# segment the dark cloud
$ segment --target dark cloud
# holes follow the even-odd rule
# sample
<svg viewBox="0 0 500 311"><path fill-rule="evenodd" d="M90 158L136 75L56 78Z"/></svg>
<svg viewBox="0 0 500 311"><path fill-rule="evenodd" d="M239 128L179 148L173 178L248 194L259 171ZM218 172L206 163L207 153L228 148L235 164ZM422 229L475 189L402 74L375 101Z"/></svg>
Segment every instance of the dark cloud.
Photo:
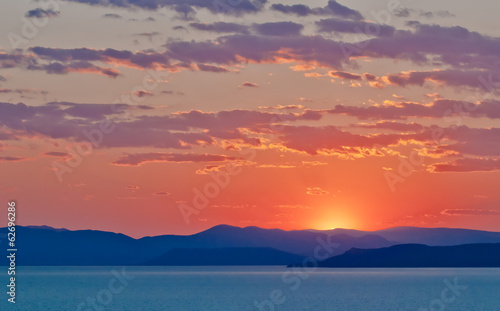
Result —
<svg viewBox="0 0 500 311"><path fill-rule="evenodd" d="M440 163L431 165L431 169L435 172L485 172L496 171L500 170L500 160L496 159L470 158L464 158L444 163Z"/></svg>
<svg viewBox="0 0 500 311"><path fill-rule="evenodd" d="M332 77L349 80L361 80L362 78L362 76L357 74L347 73L349 72L337 71L330 71L329 74Z"/></svg>
<svg viewBox="0 0 500 311"><path fill-rule="evenodd" d="M60 14L60 12L49 9L46 10L41 8L35 8L37 9L29 10L25 15L26 17L31 18L40 18L47 17L51 18L56 17Z"/></svg>
<svg viewBox="0 0 500 311"><path fill-rule="evenodd" d="M161 92L162 94L175 95L184 96L185 94L185 93L177 91L165 90Z"/></svg>
<svg viewBox="0 0 500 311"><path fill-rule="evenodd" d="M398 17L409 17L414 10L407 8L399 8L394 11L394 15Z"/></svg>
<svg viewBox="0 0 500 311"><path fill-rule="evenodd" d="M218 162L231 160L235 160L236 158L224 155L208 154L196 154L188 153L190 154L168 153L145 153L141 154L128 154L112 163L116 165L133 166L139 166L151 162L172 162L176 163L195 162Z"/></svg>
<svg viewBox="0 0 500 311"><path fill-rule="evenodd" d="M46 152L42 154L43 156L60 157L65 158L71 156L67 153L63 152Z"/></svg>
<svg viewBox="0 0 500 311"><path fill-rule="evenodd" d="M4 157L0 157L0 162L20 162L24 161L29 160L29 159L21 157L3 156Z"/></svg>
<svg viewBox="0 0 500 311"><path fill-rule="evenodd" d="M229 70L223 67L206 64L197 64L198 69L201 71L208 72L221 73L225 73L229 72Z"/></svg>
<svg viewBox="0 0 500 311"><path fill-rule="evenodd" d="M300 4L296 5L273 4L270 9L289 14L294 14L299 16L318 15L332 15L348 19L359 20L363 19L363 16L357 11L349 8L340 4L336 1L330 0L326 7L320 8L310 8L309 6Z"/></svg>
<svg viewBox="0 0 500 311"><path fill-rule="evenodd" d="M47 91L43 91L34 89L10 89L0 88L0 93L14 93L22 95L29 94L34 94L47 95L48 93Z"/></svg>
<svg viewBox="0 0 500 311"><path fill-rule="evenodd" d="M89 62L98 61L106 63L123 65L125 66L145 68L153 68L156 64L166 68L170 68L169 59L164 53L150 52L138 52L134 53L129 51L112 49L98 50L85 48L67 49L62 49L39 47L33 47L30 50L42 59L53 60L61 62L67 62L76 61ZM65 71L63 64L53 65L61 68L54 68L54 71Z"/></svg>
<svg viewBox="0 0 500 311"><path fill-rule="evenodd" d="M106 18L121 19L122 17L121 15L114 13L106 13L108 14L104 14L103 17Z"/></svg>
<svg viewBox="0 0 500 311"><path fill-rule="evenodd" d="M483 88L484 93L492 90L482 85L481 78L485 81L489 79L490 75L492 81L499 81L496 76L500 77L500 74L496 74L492 72L479 71L475 70L468 71L460 70L454 70L450 69L450 70L419 71L412 71L395 74L390 74L386 76L387 81L394 85L405 87L411 85L423 86L426 81L429 81L445 85L457 87Z"/></svg>
<svg viewBox="0 0 500 311"><path fill-rule="evenodd" d="M241 84L240 87L248 87L255 88L259 86L258 84L250 82L245 82Z"/></svg>
<svg viewBox="0 0 500 311"><path fill-rule="evenodd" d="M455 17L455 15L446 10L442 10L438 11L434 11L436 12L428 11L421 11L419 15L421 17L430 18L434 18L432 17L437 16L443 18L451 17Z"/></svg>
<svg viewBox="0 0 500 311"><path fill-rule="evenodd" d="M147 32L139 33L135 34L135 36L150 37L156 36L161 34L160 33L155 31L156 32Z"/></svg>
<svg viewBox="0 0 500 311"><path fill-rule="evenodd" d="M191 27L197 30L218 33L234 33L249 34L249 26L234 23L218 22L212 24L200 23L190 23L190 27Z"/></svg>
<svg viewBox="0 0 500 311"><path fill-rule="evenodd" d="M123 50L107 49L98 50L85 48L65 49L34 47L29 50L34 54L12 53L0 53L0 67L7 68L19 67L35 70L44 70L49 73L90 72L116 77L119 73L114 69L101 67L101 63L138 68L151 68L167 70L194 69L196 64L209 64L213 66L234 65L249 62L261 63L298 62L342 71L350 61L359 57L404 60L410 61L417 65L450 66L455 68L431 73L415 73L407 79L402 75L394 75L390 77L391 83L403 86L417 84L437 77L459 87L463 83L471 84L471 75L486 69L485 74L499 75L500 71L500 38L488 37L461 27L446 27L435 25L425 25L418 22L409 22L410 30L395 30L389 26L381 26L380 36L357 43L348 43L327 39L319 35L309 36L300 35L302 25L290 22L273 23L257 24L252 27L259 34L245 34L239 33L223 36L211 41L167 41L165 52L147 51L132 52ZM207 31L244 31L241 25L228 23L192 24ZM323 20L323 27L346 27L344 31L353 29L353 25L365 26L372 24L362 21ZM384 87L383 82L372 76L371 85L377 87Z"/></svg>
<svg viewBox="0 0 500 311"><path fill-rule="evenodd" d="M492 100L481 102L478 104L467 102L442 99L438 99L429 105L425 105L411 102L400 102L394 105L385 106L379 106L361 107L337 105L334 109L327 110L328 113L350 115L362 119L371 119L388 120L407 119L411 117L440 118L446 117L458 122L459 118L469 117L474 118L479 118L484 117L494 119L500 118L500 102Z"/></svg>
<svg viewBox="0 0 500 311"><path fill-rule="evenodd" d="M186 62L193 62L227 64L233 64L240 63L242 58L248 61L252 61L261 63L266 62L276 62L276 58L281 58L306 62L316 62L322 65L335 68L342 68L341 63L346 61L341 43L325 39L320 36L264 36L236 34L219 38L214 42L185 42L180 41L167 43L168 55L173 58Z"/></svg>
<svg viewBox="0 0 500 311"><path fill-rule="evenodd" d="M376 36L392 36L395 31L395 27L391 26L362 21L356 21L342 20L333 18L331 19L323 19L316 22L317 27L319 32L332 32L364 34Z"/></svg>
<svg viewBox="0 0 500 311"><path fill-rule="evenodd" d="M270 23L254 24L253 27L258 34L268 36L299 36L304 27L302 24L298 24L293 22L272 22Z"/></svg>
<svg viewBox="0 0 500 311"><path fill-rule="evenodd" d="M71 72L92 73L101 74L112 78L116 78L121 75L118 71L112 68L105 68L97 66L89 62L85 61L78 61L65 64L58 62L54 62L44 65L31 65L26 68L29 70L42 70L49 74L67 74Z"/></svg>
<svg viewBox="0 0 500 311"><path fill-rule="evenodd" d="M175 12L179 13L177 18L181 20L188 21L190 21L195 20L196 12L196 10L188 4L177 4L172 7L172 8Z"/></svg>
<svg viewBox="0 0 500 311"><path fill-rule="evenodd" d="M453 128L443 129L441 136L455 142L447 145L441 146L441 150L447 150L454 151L460 154L485 157L500 156L500 128L470 128L466 126L459 126Z"/></svg>
<svg viewBox="0 0 500 311"><path fill-rule="evenodd" d="M145 97L153 96L154 94L151 92L144 90L139 90L135 92L134 91L134 95L140 98Z"/></svg>
<svg viewBox="0 0 500 311"><path fill-rule="evenodd" d="M92 5L96 5L108 7L139 8L149 10L156 10L165 7L173 9L179 12L186 12L188 7L194 11L194 9L207 9L213 13L219 13L239 16L246 13L254 13L260 11L267 0L249 1L251 0L242 0L232 6L231 3L221 2L220 3L206 0L120 0L116 1L102 0L67 0L69 1Z"/></svg>

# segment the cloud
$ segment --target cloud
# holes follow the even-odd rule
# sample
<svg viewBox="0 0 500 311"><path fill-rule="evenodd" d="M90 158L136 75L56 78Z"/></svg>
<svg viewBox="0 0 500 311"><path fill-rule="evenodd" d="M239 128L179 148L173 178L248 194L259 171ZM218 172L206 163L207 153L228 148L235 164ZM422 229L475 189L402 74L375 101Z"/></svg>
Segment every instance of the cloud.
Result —
<svg viewBox="0 0 500 311"><path fill-rule="evenodd" d="M310 8L309 6L301 4L294 5L274 4L271 7L272 10L278 11L287 14L294 14L299 16L318 15L332 15L348 19L359 20L363 19L363 16L357 11L349 8L340 4L336 1L330 0L326 7L320 8Z"/></svg>
<svg viewBox="0 0 500 311"><path fill-rule="evenodd" d="M6 156L2 156L4 157L0 157L0 162L20 162L29 160L28 158L18 157Z"/></svg>
<svg viewBox="0 0 500 311"><path fill-rule="evenodd" d="M359 75L346 72L338 71L330 71L329 74L329 76L347 80L361 80L363 76Z"/></svg>
<svg viewBox="0 0 500 311"><path fill-rule="evenodd" d="M49 9L46 10L41 8L35 8L37 9L29 10L25 15L26 17L31 18L41 18L46 17L53 18L58 16L59 14L60 16L60 12Z"/></svg>
<svg viewBox="0 0 500 311"><path fill-rule="evenodd" d="M453 14L446 10L441 10L433 12L431 11L420 11L420 12L419 16L422 17L428 18L432 18L435 16L437 16L443 18L453 17L457 16Z"/></svg>
<svg viewBox="0 0 500 311"><path fill-rule="evenodd" d="M223 14L240 16L246 13L254 13L260 11L267 0L259 0L258 2L254 2L249 0L241 0L235 5L223 3L215 3L212 1L188 0L122 0L118 1L100 0L67 0L74 2L91 5L97 5L107 7L113 7L130 8L134 9L138 8L146 10L157 10L161 8L166 7L182 13L194 11L194 9L206 9L215 14ZM258 3L257 5L253 3Z"/></svg>
<svg viewBox="0 0 500 311"><path fill-rule="evenodd" d="M155 162L172 162L176 163L197 162L219 162L224 161L235 160L236 158L224 155L208 154L189 154L167 153L145 153L143 154L129 154L123 157L112 163L116 165L131 166L138 166L142 165L146 163Z"/></svg>
<svg viewBox="0 0 500 311"><path fill-rule="evenodd" d="M253 28L259 35L272 36L299 36L304 27L302 24L298 24L293 22L269 22L271 23L253 24Z"/></svg>
<svg viewBox="0 0 500 311"><path fill-rule="evenodd" d="M448 70L418 71L411 71L394 74L388 74L384 79L393 85L404 87L413 85L422 86L428 81L439 84L457 87L483 88L486 93L494 89L485 89L481 79L487 80L489 76L493 81L493 73L482 71L472 70L474 71L467 71L450 69Z"/></svg>
<svg viewBox="0 0 500 311"><path fill-rule="evenodd" d="M477 104L464 101L458 101L443 99L439 99L428 105L412 102L400 102L390 105L377 105L366 107L362 107L338 105L326 112L336 114L342 114L356 117L360 119L371 119L388 120L407 119L411 117L442 118L446 117L449 118L455 117L462 118L466 116L470 118L479 118L484 117L494 119L500 118L500 102L494 100L484 101Z"/></svg>
<svg viewBox="0 0 500 311"><path fill-rule="evenodd" d="M379 129L392 130L398 132L406 132L410 131L414 132L418 132L424 129L424 128L425 127L420 124L414 122L410 123L401 123L393 121L381 121L374 124L361 124L357 125L357 127L369 129Z"/></svg>
<svg viewBox="0 0 500 311"><path fill-rule="evenodd" d="M177 26L173 26L172 29L175 30L183 30L187 31L187 28L183 27L185 26L178 25Z"/></svg>
<svg viewBox="0 0 500 311"><path fill-rule="evenodd" d="M243 83L239 86L240 88L244 87L248 87L253 88L259 87L259 85L255 83L249 82L245 82Z"/></svg>
<svg viewBox="0 0 500 311"><path fill-rule="evenodd" d="M174 95L184 96L185 94L182 92L175 91L169 90L165 90L160 92L163 94Z"/></svg>
<svg viewBox="0 0 500 311"><path fill-rule="evenodd" d="M12 89L0 88L0 93L13 93L20 94L22 98L23 96L27 94L34 94L47 95L48 93L47 91L43 91L35 89Z"/></svg>
<svg viewBox="0 0 500 311"><path fill-rule="evenodd" d="M476 88L481 82L473 82L473 76L483 72L487 81L492 74L495 78L500 71L500 55L494 51L500 50L500 38L485 36L461 27L447 27L436 25L428 25L413 21L407 23L411 30L395 30L387 26L380 26L380 36L358 42L346 42L324 38L320 35L300 35L303 25L291 22L283 22L256 24L251 27L257 34L247 34L245 26L232 23L218 23L208 24L192 23L193 27L215 32L238 31L209 41L193 41L170 40L165 45L166 51L158 52L150 50L133 52L124 50L106 49L99 50L86 48L64 49L41 47L30 48L31 54L24 54L20 52L0 53L0 67L7 68L20 67L33 70L44 70L48 73L91 72L115 77L120 73L110 68L102 68L102 63L118 66L124 66L141 69L154 68L158 70L175 71L197 68L195 64L209 64L213 66L240 65L248 63L295 63L302 66L324 67L341 71L357 58L403 60L412 62L418 66L431 65L435 67L446 66L455 68L438 71L403 73L387 76L391 84L398 85L418 85L426 81L432 81L451 86L471 85ZM359 27L377 27L365 21L349 21L334 19L319 21L324 29L350 31ZM371 86L380 88L384 87L384 81L374 76L365 76ZM496 84L487 87L496 88Z"/></svg>
<svg viewBox="0 0 500 311"><path fill-rule="evenodd" d="M89 141L81 132L92 130L100 120L115 119L112 130L100 144L99 148L132 147L170 148L181 150L188 150L197 146L215 146L238 149L238 145L260 146L263 138L272 137L272 146L313 155L319 154L337 156L343 158L354 158L385 155L378 151L378 146L388 147L396 145L403 141L419 141L427 145L425 154L447 156L454 155L480 157L491 157L500 156L500 128L471 128L464 126L442 128L434 125L425 127L420 124L388 121L350 126L372 130L370 134L361 134L333 126L294 126L289 122L312 120L320 120L324 114L332 113L353 115L361 119L405 119L412 116L442 118L449 111L457 111L456 115L462 117L456 107L463 102L440 99L431 104L405 103L393 103L370 107L338 106L331 110L314 111L297 106L286 107L282 106L276 107L281 113L246 110L234 110L214 112L191 111L152 116L135 114L119 121L120 116L132 110L139 112L153 107L119 104L81 104L66 102L54 102L39 106L30 106L23 104L0 103L0 123L4 125L1 138L8 139L25 136L41 135L52 138L63 138L78 141ZM434 171L488 171L497 169L498 161L481 159L480 163L445 162L433 165ZM469 117L500 116L500 104L492 102L482 102L474 107ZM388 129L397 133L384 134ZM256 132L264 136L256 138ZM293 109L293 113L285 111ZM159 158L165 161L169 158Z"/></svg>
<svg viewBox="0 0 500 311"><path fill-rule="evenodd" d="M70 156L71 155L65 152L46 152L42 154L43 156L58 157L65 158Z"/></svg>
<svg viewBox="0 0 500 311"><path fill-rule="evenodd" d="M230 71L224 67L220 66L216 66L207 64L197 64L197 66L200 71L218 73L226 73Z"/></svg>
<svg viewBox="0 0 500 311"><path fill-rule="evenodd" d="M395 144L404 136L397 134L381 134L368 136L355 134L349 132L343 131L337 127L333 126L314 127L308 126L283 126L283 129L278 134L280 135L278 140L281 144L289 149L307 153L311 155L315 155L322 153L330 155L334 154L342 157L346 155L350 155L362 157L371 155L376 156L382 156L383 154L377 151L371 149L379 145L386 146Z"/></svg>
<svg viewBox="0 0 500 311"><path fill-rule="evenodd" d="M200 31L204 31L218 33L232 33L249 34L249 26L234 23L220 22L216 22L211 24L201 23L189 23L190 27Z"/></svg>
<svg viewBox="0 0 500 311"><path fill-rule="evenodd" d="M496 159L470 158L465 158L443 163L439 163L431 165L430 167L433 172L487 172L500 170L500 160Z"/></svg>
<svg viewBox="0 0 500 311"><path fill-rule="evenodd" d="M394 15L398 17L409 17L412 12L414 11L413 9L405 8L399 8L394 11Z"/></svg>
<svg viewBox="0 0 500 311"><path fill-rule="evenodd" d="M495 216L500 215L500 211L495 210L477 209L446 209L441 212L442 215L455 216Z"/></svg>
<svg viewBox="0 0 500 311"><path fill-rule="evenodd" d="M114 13L108 13L106 14L105 14L101 17L108 18L117 19L121 19L122 17L121 15Z"/></svg>
<svg viewBox="0 0 500 311"><path fill-rule="evenodd" d="M145 32L134 34L135 36L139 36L146 37L150 38L154 36L160 35L160 33L156 31L151 31L153 32Z"/></svg>
<svg viewBox="0 0 500 311"><path fill-rule="evenodd" d="M176 19L182 20L185 21L191 21L195 20L196 16L196 10L188 4L184 3L180 4L175 4L175 5L171 7L175 12L179 13Z"/></svg>
<svg viewBox="0 0 500 311"><path fill-rule="evenodd" d="M27 70L41 70L45 71L49 74L67 74L71 72L86 73L92 73L99 74L113 78L116 78L121 75L118 71L112 68L105 68L94 65L92 63L84 61L80 61L76 62L71 62L67 64L63 64L58 62L54 62L46 65L30 65Z"/></svg>
<svg viewBox="0 0 500 311"><path fill-rule="evenodd" d="M152 96L153 96L155 95L151 92L143 90L139 90L135 92L134 91L134 95L140 98Z"/></svg>
<svg viewBox="0 0 500 311"><path fill-rule="evenodd" d="M306 193L309 195L313 195L317 196L320 195L328 195L329 193L329 192L319 187L309 187L306 189Z"/></svg>
<svg viewBox="0 0 500 311"><path fill-rule="evenodd" d="M319 32L331 32L350 33L354 33L358 34L361 33L369 35L378 36L391 36L395 33L395 28L391 26L362 21L357 21L341 20L333 18L331 19L323 19L315 23L317 27Z"/></svg>
<svg viewBox="0 0 500 311"><path fill-rule="evenodd" d="M169 59L164 53L150 52L141 52L141 51L134 53L129 51L110 49L98 50L85 48L65 49L41 47L37 46L30 49L34 54L43 59L53 60L59 62L78 62L87 66L89 62L93 62L97 61L110 64L141 68L153 68L157 66L162 67L165 69L170 68ZM53 63L62 68L69 66L61 63ZM58 70L56 67L54 70Z"/></svg>

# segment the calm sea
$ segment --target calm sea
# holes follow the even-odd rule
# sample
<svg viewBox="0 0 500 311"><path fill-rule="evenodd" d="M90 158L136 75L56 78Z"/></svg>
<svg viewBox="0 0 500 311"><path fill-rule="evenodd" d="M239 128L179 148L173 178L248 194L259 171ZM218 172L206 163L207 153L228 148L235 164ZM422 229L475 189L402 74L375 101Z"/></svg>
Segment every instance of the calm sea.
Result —
<svg viewBox="0 0 500 311"><path fill-rule="evenodd" d="M500 269L320 269L294 270L280 267L46 267L20 267L17 272L16 305L7 302L8 294L3 294L0 310L59 311L119 310L142 311L154 310L193 311L211 310L216 311L261 310L312 311L378 311L425 310L496 311L500 310ZM6 273L2 273L2 288L7 289Z"/></svg>

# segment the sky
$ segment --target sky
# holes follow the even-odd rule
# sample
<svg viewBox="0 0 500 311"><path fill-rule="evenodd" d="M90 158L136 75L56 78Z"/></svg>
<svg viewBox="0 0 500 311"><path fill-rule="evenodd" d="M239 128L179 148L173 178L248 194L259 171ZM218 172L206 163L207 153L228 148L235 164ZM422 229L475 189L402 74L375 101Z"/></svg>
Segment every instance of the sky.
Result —
<svg viewBox="0 0 500 311"><path fill-rule="evenodd" d="M291 230L349 228L372 231L395 226L454 227L500 231L500 30L496 14L500 9L499 1L359 0L320 1L248 0L19 0L0 4L0 196L3 202L17 201L17 225L43 225L74 230L89 229L119 232L135 237L166 234L191 234L222 224Z"/></svg>

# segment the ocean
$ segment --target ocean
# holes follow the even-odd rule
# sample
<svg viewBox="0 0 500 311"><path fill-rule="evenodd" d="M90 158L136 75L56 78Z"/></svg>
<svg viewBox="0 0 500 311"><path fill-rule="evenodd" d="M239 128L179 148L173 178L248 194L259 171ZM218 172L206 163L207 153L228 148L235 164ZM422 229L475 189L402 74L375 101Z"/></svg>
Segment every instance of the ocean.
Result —
<svg viewBox="0 0 500 311"><path fill-rule="evenodd" d="M205 311L256 311L261 310L310 311L430 311L445 310L468 311L498 311L500 307L500 269L477 269L463 268L433 269L295 269L273 266L269 267L18 267L16 278L16 304L9 303L7 292L0 303L0 310L59 311L119 310L142 311ZM8 283L6 273L2 275L5 290Z"/></svg>

